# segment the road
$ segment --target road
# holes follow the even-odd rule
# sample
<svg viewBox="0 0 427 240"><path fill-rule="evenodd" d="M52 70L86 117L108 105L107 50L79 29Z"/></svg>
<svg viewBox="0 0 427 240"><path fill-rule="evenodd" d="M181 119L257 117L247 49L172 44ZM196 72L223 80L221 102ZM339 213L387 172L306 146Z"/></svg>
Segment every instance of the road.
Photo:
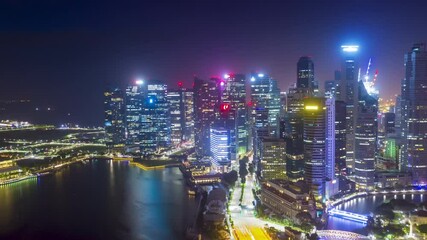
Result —
<svg viewBox="0 0 427 240"><path fill-rule="evenodd" d="M281 225L270 223L255 217L254 212L254 203L255 199L253 194L252 189L255 185L255 176L250 174L246 178L246 183L244 186L244 190L241 185L237 184L232 194L232 200L230 203L230 214L234 224L234 228L233 232L234 238L239 240L246 239L252 240L259 239L271 239L265 231L264 228L266 224L274 227L280 230L285 229ZM240 197L243 190L243 197L241 205L240 203Z"/></svg>

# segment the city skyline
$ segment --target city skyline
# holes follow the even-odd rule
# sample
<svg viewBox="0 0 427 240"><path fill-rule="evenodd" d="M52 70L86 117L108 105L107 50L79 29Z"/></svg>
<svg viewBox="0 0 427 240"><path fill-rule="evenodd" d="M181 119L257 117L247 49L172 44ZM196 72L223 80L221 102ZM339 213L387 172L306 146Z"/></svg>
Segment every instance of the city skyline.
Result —
<svg viewBox="0 0 427 240"><path fill-rule="evenodd" d="M427 239L427 31L427 15L422 1L364 0L355 1L331 0L272 1L252 0L207 0L111 2L78 0L69 3L56 1L26 3L18 0L9 0L0 4L0 210L0 239L213 239L217 240L340 239Z"/></svg>
<svg viewBox="0 0 427 240"><path fill-rule="evenodd" d="M265 72L278 81L279 87L283 90L296 80L296 63L301 56L312 55L315 68L315 77L322 89L324 81L334 79L334 70L340 69L340 45L350 43L359 45L360 66L363 70L371 57L374 69L379 69L378 84L381 97L388 99L399 93L398 84L404 76L403 54L407 51L405 47L415 42L425 41L427 37L422 31L417 31L426 18L416 6L418 2L404 3L383 1L350 3L327 1L315 1L282 3L274 2L262 3L255 0L244 4L237 2L207 2L203 4L192 2L179 3L157 2L132 3L116 8L114 4L86 4L79 2L69 5L58 3L27 4L10 2L2 4L2 25L0 29L3 57L0 74L1 81L8 87L0 90L3 100L22 98L43 102L65 112L70 112L80 123L100 125L102 120L102 100L97 93L103 93L105 83L122 87L137 78L162 80L170 86L179 81L184 82L184 87L190 87L194 75L206 79L210 76L232 72L249 74L253 71ZM303 15L295 10L310 4ZM335 3L333 9L327 3ZM396 17L395 11L402 13Z"/></svg>

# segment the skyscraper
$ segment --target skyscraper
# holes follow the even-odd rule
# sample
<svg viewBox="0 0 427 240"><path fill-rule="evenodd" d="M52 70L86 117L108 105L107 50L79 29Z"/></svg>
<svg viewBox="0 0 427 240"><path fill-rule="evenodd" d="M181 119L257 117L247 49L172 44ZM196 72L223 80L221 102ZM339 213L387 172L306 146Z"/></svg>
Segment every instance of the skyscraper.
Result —
<svg viewBox="0 0 427 240"><path fill-rule="evenodd" d="M170 130L171 123L169 105L167 98L167 85L162 83L153 81L147 84L147 95L145 98L143 108L143 113L141 116L141 136L140 147L142 155L148 155L165 148L169 147L171 143L171 128Z"/></svg>
<svg viewBox="0 0 427 240"><path fill-rule="evenodd" d="M370 190L374 188L375 166L375 159L377 144L377 134L378 126L377 122L378 108L378 101L375 96L371 96L367 91L362 81L358 81L358 103L355 110L355 155L355 162L354 169L356 184L358 188L363 189Z"/></svg>
<svg viewBox="0 0 427 240"><path fill-rule="evenodd" d="M342 101L335 101L335 156L335 160L336 168L341 175L345 175L347 173L346 164L346 103Z"/></svg>
<svg viewBox="0 0 427 240"><path fill-rule="evenodd" d="M230 149L231 141L230 135L232 134L230 129L225 126L222 126L222 124L213 124L210 129L210 149L212 156L212 165L217 171L222 172L226 172L227 168L229 167L231 163L230 161L231 153Z"/></svg>
<svg viewBox="0 0 427 240"><path fill-rule="evenodd" d="M183 83L179 81L177 89L172 89L168 90L168 100L170 109L171 121L171 140L173 145L179 144L183 141L189 141L194 139L194 118L193 93L192 89L183 88Z"/></svg>
<svg viewBox="0 0 427 240"><path fill-rule="evenodd" d="M354 158L355 136L355 106L357 105L358 75L358 68L356 60L356 54L358 51L359 46L345 45L347 46L342 46L342 48L344 59L342 66L341 74L339 83L337 85L337 100L345 101L346 105L346 127L347 131L346 136L346 164L349 171L352 172L354 168Z"/></svg>
<svg viewBox="0 0 427 240"><path fill-rule="evenodd" d="M325 193L326 157L326 138L327 134L326 131L327 127L326 120L327 113L324 99L320 98L308 98L304 100L304 158L305 162L304 175L305 180L310 187L310 191L319 199L323 197Z"/></svg>
<svg viewBox="0 0 427 240"><path fill-rule="evenodd" d="M186 141L194 141L194 94L193 89L183 89L184 115L184 122L183 139Z"/></svg>
<svg viewBox="0 0 427 240"><path fill-rule="evenodd" d="M210 155L210 128L215 119L216 115L216 109L218 109L219 97L219 91L217 87L217 81L213 79L207 81L195 77L193 85L194 93L194 127L195 149L196 157L201 158Z"/></svg>
<svg viewBox="0 0 427 240"><path fill-rule="evenodd" d="M184 111L184 105L183 92L181 88L177 89L172 89L168 90L167 97L169 104L171 124L171 141L172 145L176 145L180 144L183 140L185 122Z"/></svg>
<svg viewBox="0 0 427 240"><path fill-rule="evenodd" d="M304 127L303 122L304 99L311 96L308 88L290 88L287 97L287 106L286 108L287 110L284 121L285 129L286 153L287 157L286 168L287 174L290 180L294 181L303 180L304 164L304 152L303 131Z"/></svg>
<svg viewBox="0 0 427 240"><path fill-rule="evenodd" d="M242 74L226 74L224 77L225 85L222 91L221 98L221 102L224 103L230 104L230 120L234 121L236 132L235 141L232 141L231 146L231 156L232 160L238 159L242 155L246 153L248 148L248 124L246 102L246 77ZM232 135L232 139L234 138Z"/></svg>
<svg viewBox="0 0 427 240"><path fill-rule="evenodd" d="M310 56L304 56L299 59L299 60L297 64L297 88L308 88L312 90L316 87L314 76L314 64Z"/></svg>
<svg viewBox="0 0 427 240"><path fill-rule="evenodd" d="M138 79L133 85L127 87L126 90L125 102L126 104L126 139L127 145L132 145L136 146L139 145L141 135L140 131L141 127L141 117L142 113L144 96L143 81Z"/></svg>
<svg viewBox="0 0 427 240"><path fill-rule="evenodd" d="M251 91L251 116L254 126L256 133L256 137L265 137L270 136L274 137L278 136L279 118L281 107L280 91L277 86L277 82L270 77L264 74L255 74L250 77Z"/></svg>
<svg viewBox="0 0 427 240"><path fill-rule="evenodd" d="M427 52L424 44L414 44L411 51L405 55L405 78L402 87L402 119L401 124L404 143L403 148L403 164L407 170L411 172L415 183L419 183L423 184L427 183Z"/></svg>
<svg viewBox="0 0 427 240"><path fill-rule="evenodd" d="M112 90L108 90L104 92L104 98L105 118L104 122L105 126L106 138L106 143L107 147L111 150L123 150L125 142L125 107L124 98L122 90L115 88L117 89Z"/></svg>
<svg viewBox="0 0 427 240"><path fill-rule="evenodd" d="M336 90L336 84L334 80L328 80L330 81L325 81L325 97L327 98L331 98L335 96Z"/></svg>

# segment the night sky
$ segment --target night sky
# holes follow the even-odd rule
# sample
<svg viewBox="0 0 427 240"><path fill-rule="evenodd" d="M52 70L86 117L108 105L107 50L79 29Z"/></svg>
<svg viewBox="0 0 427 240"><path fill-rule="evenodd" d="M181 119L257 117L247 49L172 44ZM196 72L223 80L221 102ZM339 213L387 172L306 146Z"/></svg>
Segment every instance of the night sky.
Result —
<svg viewBox="0 0 427 240"><path fill-rule="evenodd" d="M322 87L325 80L333 79L333 71L340 68L340 45L348 43L360 44L360 57L362 70L366 68L369 57L373 58L373 68L379 70L378 85L382 97L389 98L400 92L400 80L404 77L403 54L411 49L413 42L427 42L427 3L420 1L316 1L180 1L120 1L114 2L96 1L24 1L5 0L0 2L0 99L12 99L27 98L71 113L80 124L101 124L103 119L102 93L107 86L125 86L137 77L161 80L173 86L180 80L189 88L194 75L204 78L229 72L249 73L254 70L267 73L277 79L282 90L287 90L290 84L296 81L296 63L301 55L313 56L315 67L315 76Z"/></svg>

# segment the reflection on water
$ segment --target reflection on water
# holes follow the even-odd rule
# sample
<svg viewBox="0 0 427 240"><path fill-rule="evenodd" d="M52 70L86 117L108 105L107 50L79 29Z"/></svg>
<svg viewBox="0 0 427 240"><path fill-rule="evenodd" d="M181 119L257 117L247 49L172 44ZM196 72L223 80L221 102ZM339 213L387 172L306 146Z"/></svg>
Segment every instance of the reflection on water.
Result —
<svg viewBox="0 0 427 240"><path fill-rule="evenodd" d="M53 175L43 177L35 181L27 181L5 187L0 187L0 239L8 238L13 239L155 239L178 239L182 238L188 223L194 220L186 216L193 216L195 201L186 194L184 181L181 172L176 168L167 168L162 170L144 171L138 168L129 166L126 162L115 163L97 160L82 164L73 165Z"/></svg>
<svg viewBox="0 0 427 240"><path fill-rule="evenodd" d="M424 195L426 194L399 194L395 195L376 195L354 199L344 203L337 206L337 209L367 215L371 213L377 206L392 199L403 199L413 201L414 203L418 203L423 202L425 198ZM328 222L327 229L331 229L349 231L361 233L367 234L363 231L364 224L359 223L335 217L329 217Z"/></svg>

